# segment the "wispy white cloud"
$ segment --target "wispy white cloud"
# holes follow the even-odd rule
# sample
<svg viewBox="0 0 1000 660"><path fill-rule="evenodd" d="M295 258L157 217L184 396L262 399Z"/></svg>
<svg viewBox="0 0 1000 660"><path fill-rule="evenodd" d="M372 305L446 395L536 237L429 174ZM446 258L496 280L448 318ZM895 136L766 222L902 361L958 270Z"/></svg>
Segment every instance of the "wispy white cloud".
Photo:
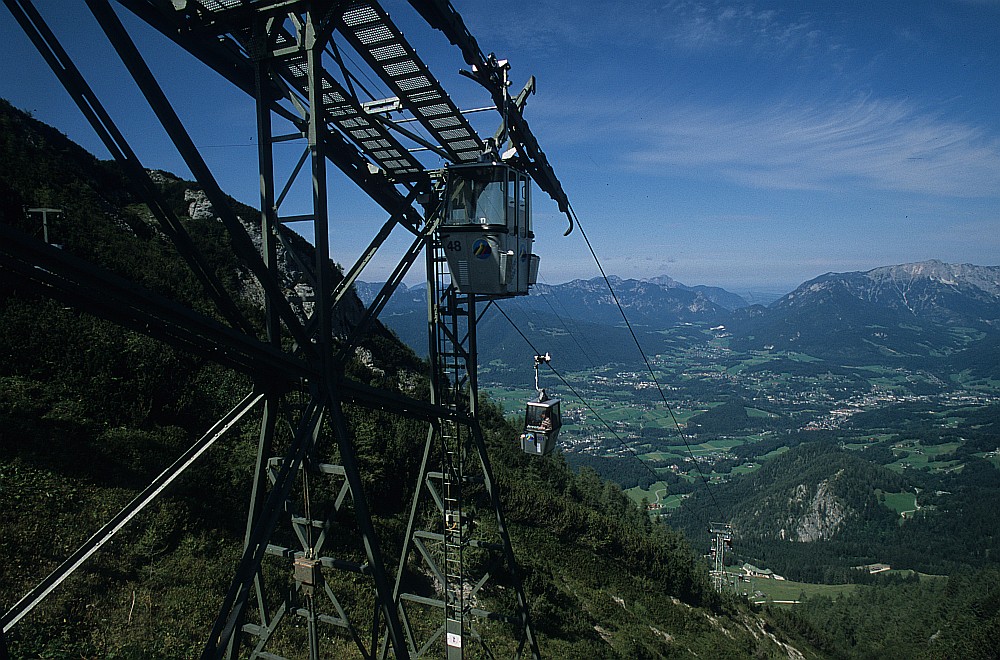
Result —
<svg viewBox="0 0 1000 660"><path fill-rule="evenodd" d="M752 108L692 108L669 111L659 118L630 127L641 144L627 157L646 168L693 172L758 188L834 190L859 185L874 189L917 192L957 196L995 196L1000 188L1000 140L977 127L923 113L907 103L861 98L845 103L790 103Z"/></svg>
<svg viewBox="0 0 1000 660"><path fill-rule="evenodd" d="M572 146L608 140L620 163L732 182L764 189L847 190L851 187L969 197L995 197L1000 189L1000 137L986 116L982 122L953 113L961 108L959 99L929 96L925 104L874 94L844 98L845 90L879 89L879 80L852 66L841 77L810 69L807 75L797 69L803 58L811 56L835 69L850 58L860 59L839 17L790 2L777 12L753 0L632 0L617 5L520 0L517 29L509 29L506 37L533 43L533 52L574 45L609 44L601 60L573 60L564 49L560 62L582 80L597 80L616 89L572 87L573 100L541 95L530 100L527 116L549 141ZM647 48L655 44L673 48L738 50L720 55L743 64L751 74L759 69L746 65L747 58L786 57L778 68L761 70L765 80L758 95L736 97L706 84L703 88L672 70L669 57L659 61ZM904 23L897 28L896 39L919 42L920 32ZM788 85L778 85L773 80L789 61L796 70L788 72ZM668 80L689 97L685 106L671 97ZM629 59L628 53L644 53L642 68ZM705 62L707 76L718 61L713 53Z"/></svg>
<svg viewBox="0 0 1000 660"><path fill-rule="evenodd" d="M805 12L794 15L769 9L759 9L751 3L732 3L721 0L671 0L663 5L657 28L657 37L664 43L687 50L728 49L752 50L777 55L795 54L800 57L821 49L827 52L841 50L841 45L834 43Z"/></svg>
<svg viewBox="0 0 1000 660"><path fill-rule="evenodd" d="M471 2L461 7L463 14L484 42L522 52L534 52L566 57L570 49L598 44L607 44L619 50L658 48L676 48L689 51L729 49L798 57L806 57L819 52L835 51L842 48L806 11L789 12L757 8L754 3L731 0L632 0L612 3L588 1L568 3L563 0L510 0L507 11L498 12L490 5ZM616 52L608 51L608 56L613 57Z"/></svg>

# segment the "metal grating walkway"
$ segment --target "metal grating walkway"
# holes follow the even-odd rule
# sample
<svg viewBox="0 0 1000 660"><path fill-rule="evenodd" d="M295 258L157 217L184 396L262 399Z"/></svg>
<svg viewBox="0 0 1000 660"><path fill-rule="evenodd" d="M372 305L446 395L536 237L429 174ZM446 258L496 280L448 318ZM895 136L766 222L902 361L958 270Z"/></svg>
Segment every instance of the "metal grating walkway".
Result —
<svg viewBox="0 0 1000 660"><path fill-rule="evenodd" d="M425 174L425 166L410 153L382 123L370 117L356 97L348 91L324 69L321 74L321 103L320 112L324 119L332 123L376 165L394 179L409 179ZM199 12L205 28L231 36L248 53L254 52L249 21L252 14L243 15L250 10L260 10L266 3L241 0L193 0L204 12ZM308 60L304 50L296 48L296 38L284 28L274 28L271 35L271 45L275 51L284 53L275 69L302 100L308 99Z"/></svg>
<svg viewBox="0 0 1000 660"><path fill-rule="evenodd" d="M321 79L321 111L326 119L330 121L380 167L393 178L407 178L423 173L426 169L380 122L368 116L355 97L348 92L324 69ZM308 64L306 54L295 54L286 60L284 74L288 81L298 93L308 98ZM277 48L294 45L292 35L282 32L277 35Z"/></svg>
<svg viewBox="0 0 1000 660"><path fill-rule="evenodd" d="M439 143L452 160L457 163L474 162L483 151L483 144L470 125L383 9L377 3L358 0L349 3L342 15L339 29L350 44L398 97L401 104L413 114L421 124Z"/></svg>
<svg viewBox="0 0 1000 660"><path fill-rule="evenodd" d="M381 6L374 1L352 0L334 19L337 29L351 46L440 146L444 154L455 163L475 162L484 150L483 142ZM394 179L403 180L423 175L425 166L407 150L382 122L367 113L360 100L324 69L322 76L322 113L375 164ZM183 11L194 21L210 31L229 35L248 53L254 52L249 22L255 12L274 11L284 3L277 0L190 0ZM280 69L282 78L303 99L308 98L308 64L304 51L295 52L296 39L284 28L276 28L271 33L272 47L284 54Z"/></svg>

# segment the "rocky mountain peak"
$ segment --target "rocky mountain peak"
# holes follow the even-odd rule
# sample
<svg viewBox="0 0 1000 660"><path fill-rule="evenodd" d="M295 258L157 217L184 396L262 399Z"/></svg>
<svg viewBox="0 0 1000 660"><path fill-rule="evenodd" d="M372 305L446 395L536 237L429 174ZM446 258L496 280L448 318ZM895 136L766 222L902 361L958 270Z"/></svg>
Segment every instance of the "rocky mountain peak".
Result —
<svg viewBox="0 0 1000 660"><path fill-rule="evenodd" d="M665 288L671 288L684 287L684 285L667 275L662 275L650 278L646 281L656 284Z"/></svg>
<svg viewBox="0 0 1000 660"><path fill-rule="evenodd" d="M834 355L856 359L948 354L969 349L984 336L989 342L1000 327L1000 267L948 263L937 260L880 267L867 271L828 273L806 282L758 314L742 313L732 323L737 346L768 346L802 351L821 356Z"/></svg>
<svg viewBox="0 0 1000 660"><path fill-rule="evenodd" d="M881 267L868 271L864 274L874 282L885 282L910 283L922 280L952 287L970 287L978 289L994 297L1000 298L1000 267L992 266L981 266L970 264L949 264L936 259L920 262Z"/></svg>

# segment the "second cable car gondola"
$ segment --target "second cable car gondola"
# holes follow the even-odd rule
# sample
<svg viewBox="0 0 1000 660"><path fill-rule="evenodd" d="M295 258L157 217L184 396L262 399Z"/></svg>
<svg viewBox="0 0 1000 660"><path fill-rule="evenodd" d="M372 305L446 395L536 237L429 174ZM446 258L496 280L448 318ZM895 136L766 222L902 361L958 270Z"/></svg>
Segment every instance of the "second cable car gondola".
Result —
<svg viewBox="0 0 1000 660"><path fill-rule="evenodd" d="M549 354L535 356L535 384L538 395L537 399L528 401L526 406L524 432L520 436L521 449L526 453L536 455L549 455L555 447L562 424L559 399L550 398L539 385L538 374L539 365L551 361Z"/></svg>

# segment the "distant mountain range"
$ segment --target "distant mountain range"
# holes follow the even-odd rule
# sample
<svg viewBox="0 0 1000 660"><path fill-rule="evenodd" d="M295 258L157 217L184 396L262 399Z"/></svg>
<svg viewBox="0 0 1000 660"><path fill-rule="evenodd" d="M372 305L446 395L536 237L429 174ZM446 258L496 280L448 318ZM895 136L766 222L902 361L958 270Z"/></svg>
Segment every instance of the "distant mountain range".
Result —
<svg viewBox="0 0 1000 660"><path fill-rule="evenodd" d="M672 323L725 319L729 311L750 306L744 298L719 287L701 286L686 286L665 275L647 280L624 279L614 276L609 278L616 295L629 317L630 322L662 328ZM602 277L586 280L579 279L557 285L537 284L532 289L532 295L517 299L526 308L541 312L552 311L552 306L558 307L567 318L582 319L615 325L624 322L611 294ZM418 305L423 312L426 304L424 285L409 287L401 285L389 304L398 312ZM355 289L366 304L373 299L381 287L381 283L358 282Z"/></svg>
<svg viewBox="0 0 1000 660"><path fill-rule="evenodd" d="M823 357L851 358L892 357L943 357L995 342L1000 329L1000 267L949 264L934 260L924 262L883 267L864 272L828 273L807 282L768 307L752 306L735 311L730 323L734 346L746 349L794 350Z"/></svg>
<svg viewBox="0 0 1000 660"><path fill-rule="evenodd" d="M863 272L827 273L804 283L769 306L750 305L740 296L718 287L686 286L665 275L645 280L610 278L614 293L648 352L668 351L673 341L701 341L706 337L683 329L691 324L701 328L724 326L733 347L742 350L790 350L847 362L919 358L957 369L996 370L1000 353L1000 267L930 261L882 267ZM555 285L537 284L530 295L497 303L539 349L561 355L565 369L628 361L637 359L620 312L606 283L600 277ZM426 304L424 288L402 286L384 311L382 319L419 352L425 352ZM480 329L481 363L529 360L531 351L503 316L488 313ZM362 301L370 301L381 285L360 283L356 286Z"/></svg>
<svg viewBox="0 0 1000 660"><path fill-rule="evenodd" d="M573 319L585 319L595 323L624 325L623 318L615 302L616 297L632 324L660 330L678 323L723 320L729 317L730 308L713 299L739 300L742 306L748 305L743 299L722 289L713 287L687 287L667 278L672 284L649 281L626 279L611 276L609 280L614 291L614 297L602 278L573 281L557 285L536 284L529 296L523 300L523 307L540 313L558 307L560 315Z"/></svg>
<svg viewBox="0 0 1000 660"><path fill-rule="evenodd" d="M717 287L687 287L668 278L657 278L670 284L611 277L614 297L603 279L577 280L557 285L537 284L529 296L498 301L497 306L504 314L490 309L478 328L481 372L512 370L527 373L523 366L531 364L533 351L519 334L518 329L531 339L538 350L556 355L561 369L578 369L615 362L626 363L639 358L615 301L616 297L647 350L653 353L662 351L678 338L664 336L662 330L698 324L718 324L728 321L732 313L725 305L747 306L741 297ZM426 355L426 289L422 286L407 287L403 284L396 292L379 318L419 354ZM362 302L369 303L381 288L381 284L358 282L355 287Z"/></svg>
<svg viewBox="0 0 1000 660"><path fill-rule="evenodd" d="M703 285L689 286L683 284L666 275L662 275L645 280L668 289L673 288L699 293L720 307L729 310L735 310L751 305L745 298L720 287L707 286Z"/></svg>

